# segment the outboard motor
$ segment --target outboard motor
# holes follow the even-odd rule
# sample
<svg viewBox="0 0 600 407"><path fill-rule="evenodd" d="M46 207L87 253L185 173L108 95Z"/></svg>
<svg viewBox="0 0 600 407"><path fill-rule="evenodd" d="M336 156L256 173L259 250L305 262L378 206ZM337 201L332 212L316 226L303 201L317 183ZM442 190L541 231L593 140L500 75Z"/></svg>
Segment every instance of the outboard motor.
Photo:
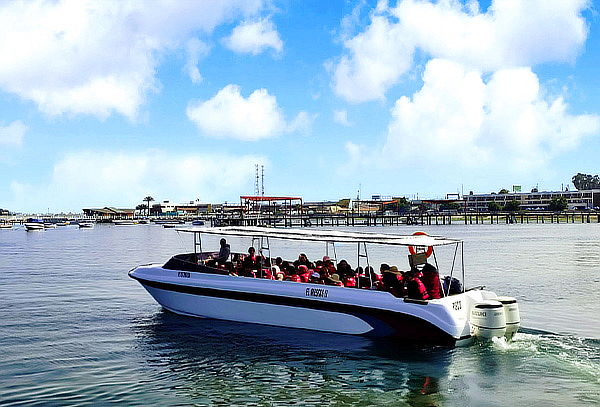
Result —
<svg viewBox="0 0 600 407"><path fill-rule="evenodd" d="M511 340L514 335L518 330L520 326L520 316L518 304L516 298L503 296L496 299L503 305L505 315L506 325L506 331L505 336L507 340Z"/></svg>
<svg viewBox="0 0 600 407"><path fill-rule="evenodd" d="M506 320L504 308L501 302L494 300L484 300L474 304L470 312L471 335L480 338L489 340L495 337L503 337L506 333Z"/></svg>

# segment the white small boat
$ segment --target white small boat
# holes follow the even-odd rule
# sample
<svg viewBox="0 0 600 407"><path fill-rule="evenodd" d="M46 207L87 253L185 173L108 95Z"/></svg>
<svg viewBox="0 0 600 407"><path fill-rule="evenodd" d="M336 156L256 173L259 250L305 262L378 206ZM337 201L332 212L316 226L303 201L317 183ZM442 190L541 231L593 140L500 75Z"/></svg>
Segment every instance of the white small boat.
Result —
<svg viewBox="0 0 600 407"><path fill-rule="evenodd" d="M13 227L14 226L10 223L1 223L0 225L0 229L12 229Z"/></svg>
<svg viewBox="0 0 600 407"><path fill-rule="evenodd" d="M95 224L94 222L87 221L83 221L78 223L79 228L94 228Z"/></svg>
<svg viewBox="0 0 600 407"><path fill-rule="evenodd" d="M59 222L55 224L60 227L65 226L67 226L71 223L67 222Z"/></svg>
<svg viewBox="0 0 600 407"><path fill-rule="evenodd" d="M117 226L132 226L136 224L136 222L132 220L114 220L112 223Z"/></svg>
<svg viewBox="0 0 600 407"><path fill-rule="evenodd" d="M25 223L24 225L27 231L41 231L45 230L44 224L43 223L33 222L27 222L29 223Z"/></svg>
<svg viewBox="0 0 600 407"><path fill-rule="evenodd" d="M500 297L480 286L464 290L463 242L459 240L428 236L421 232L408 236L374 233L244 227L176 229L179 232L191 232L194 237L194 252L176 255L166 263L139 266L129 271L129 276L138 281L163 308L182 315L339 333L380 337L392 337L399 342L415 345L436 345L451 346L467 344L474 338L490 339L504 337L510 340L519 328L520 320L517 300L511 297ZM401 245L409 249L409 266L422 268L438 246L454 245L452 264L449 274L438 298L426 300L403 297L385 287L377 286L371 275L356 288L340 286L339 280L331 281L329 285L296 281L281 281L267 277L269 273L259 269L252 278L239 276L233 263L222 268L210 266L205 261L218 253L202 252L202 234L251 238L253 246L258 246L257 253L272 259L270 243L276 240L296 241L299 245L309 242L324 242L326 255L335 254L335 243L357 247L357 260L369 266L368 246L389 247L395 254ZM463 284L454 285L454 267L460 263ZM434 266L439 269L437 256L433 255Z"/></svg>
<svg viewBox="0 0 600 407"><path fill-rule="evenodd" d="M53 229L57 227L57 225L53 223L44 223L43 225L45 229Z"/></svg>

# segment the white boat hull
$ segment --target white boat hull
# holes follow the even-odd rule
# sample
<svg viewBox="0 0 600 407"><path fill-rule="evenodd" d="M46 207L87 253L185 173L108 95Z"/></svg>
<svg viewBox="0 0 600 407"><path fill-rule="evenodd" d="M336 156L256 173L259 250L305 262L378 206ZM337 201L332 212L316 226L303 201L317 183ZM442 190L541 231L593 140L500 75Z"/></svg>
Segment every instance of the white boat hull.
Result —
<svg viewBox="0 0 600 407"><path fill-rule="evenodd" d="M474 302L495 297L494 293L478 290L427 302L406 300L395 297L388 292L282 281L165 269L161 265L139 266L130 271L129 275L140 282L162 307L178 314L199 317L348 334L398 338L403 341L424 344L454 345L471 337L468 312Z"/></svg>
<svg viewBox="0 0 600 407"><path fill-rule="evenodd" d="M27 231L42 231L45 229L43 224L41 223L25 223L25 227Z"/></svg>

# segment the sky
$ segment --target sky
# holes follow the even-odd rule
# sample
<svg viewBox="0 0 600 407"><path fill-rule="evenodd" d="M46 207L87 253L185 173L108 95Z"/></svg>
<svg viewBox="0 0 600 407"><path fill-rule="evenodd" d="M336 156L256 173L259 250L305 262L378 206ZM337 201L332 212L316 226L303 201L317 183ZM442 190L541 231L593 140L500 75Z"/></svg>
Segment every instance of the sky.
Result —
<svg viewBox="0 0 600 407"><path fill-rule="evenodd" d="M597 4L584 0L441 0L357 1L227 0L213 1L119 0L0 1L0 207L16 212L80 212L84 207L136 207L148 194L159 201L239 202L239 195L254 194L255 165L264 166L264 195L302 196L306 201L369 198L373 195L440 198L449 193L487 193L519 184L525 191L537 186L541 190L561 190L577 172L599 174L600 130L600 24Z"/></svg>

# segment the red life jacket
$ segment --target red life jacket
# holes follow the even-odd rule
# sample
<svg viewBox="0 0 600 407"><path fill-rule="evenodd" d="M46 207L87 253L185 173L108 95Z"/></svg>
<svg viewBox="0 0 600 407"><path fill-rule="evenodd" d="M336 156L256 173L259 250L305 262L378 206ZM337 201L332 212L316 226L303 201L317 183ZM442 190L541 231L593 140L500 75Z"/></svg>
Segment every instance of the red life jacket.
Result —
<svg viewBox="0 0 600 407"><path fill-rule="evenodd" d="M441 298L441 287L440 283L439 274L437 270L431 271L424 270L422 274L421 280L425 287L429 295L429 299L437 299Z"/></svg>
<svg viewBox="0 0 600 407"><path fill-rule="evenodd" d="M424 284L418 277L415 277L409 280L407 285L408 297L414 299L425 300L430 299Z"/></svg>
<svg viewBox="0 0 600 407"><path fill-rule="evenodd" d="M356 279L353 277L345 277L344 280L344 286L349 287L356 287Z"/></svg>

